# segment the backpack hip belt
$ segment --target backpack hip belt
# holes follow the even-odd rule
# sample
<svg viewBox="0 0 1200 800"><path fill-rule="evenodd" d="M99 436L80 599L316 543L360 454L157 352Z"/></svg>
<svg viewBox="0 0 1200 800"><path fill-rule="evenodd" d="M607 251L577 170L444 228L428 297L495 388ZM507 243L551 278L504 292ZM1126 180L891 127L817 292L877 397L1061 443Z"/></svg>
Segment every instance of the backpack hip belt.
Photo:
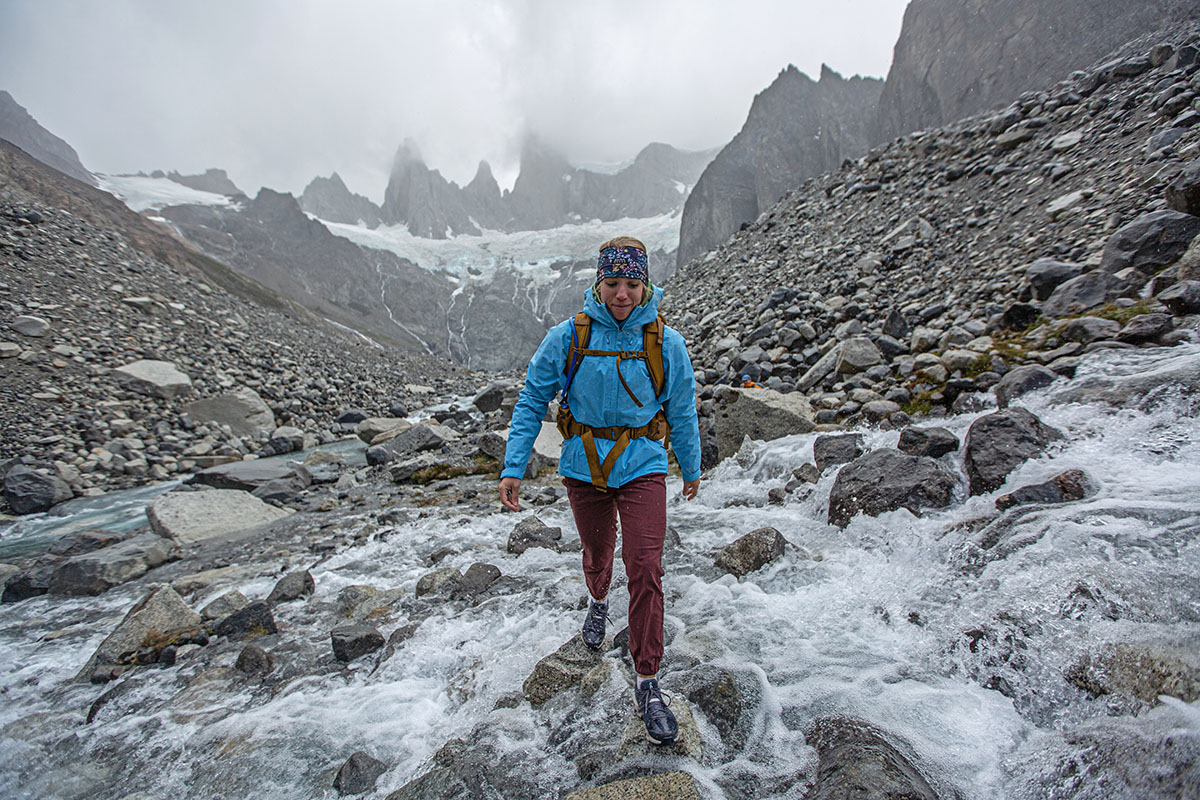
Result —
<svg viewBox="0 0 1200 800"><path fill-rule="evenodd" d="M607 478L620 454L627 448L632 439L642 437L663 442L665 449L669 440L669 426L661 407L647 424L635 427L620 426L594 427L581 423L574 419L568 407L563 406L559 410L556 421L557 427L564 439L577 435L581 438L590 471L592 485L603 492L608 490ZM596 438L611 440L615 443L601 463L595 442Z"/></svg>

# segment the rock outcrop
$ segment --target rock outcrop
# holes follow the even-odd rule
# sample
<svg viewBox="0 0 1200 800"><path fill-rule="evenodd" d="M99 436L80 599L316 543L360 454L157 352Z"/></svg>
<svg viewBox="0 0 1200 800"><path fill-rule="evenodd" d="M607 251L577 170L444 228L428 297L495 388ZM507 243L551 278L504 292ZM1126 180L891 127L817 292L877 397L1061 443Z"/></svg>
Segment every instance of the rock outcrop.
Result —
<svg viewBox="0 0 1200 800"><path fill-rule="evenodd" d="M702 173L684 206L676 264L682 266L712 248L749 223L802 181L835 168L843 160L864 154L871 142L869 131L883 83L876 79L856 77L846 79L824 65L817 82L789 65L768 88L756 96L743 128Z"/></svg>
<svg viewBox="0 0 1200 800"><path fill-rule="evenodd" d="M38 161L66 175L92 186L98 185L96 178L81 162L75 150L65 141L44 128L6 91L0 90L0 138L10 142Z"/></svg>

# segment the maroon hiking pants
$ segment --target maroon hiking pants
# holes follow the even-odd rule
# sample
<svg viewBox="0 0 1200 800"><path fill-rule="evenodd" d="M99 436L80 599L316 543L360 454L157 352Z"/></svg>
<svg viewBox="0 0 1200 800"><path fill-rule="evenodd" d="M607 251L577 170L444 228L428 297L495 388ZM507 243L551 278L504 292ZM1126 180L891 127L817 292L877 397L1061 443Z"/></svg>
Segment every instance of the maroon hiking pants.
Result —
<svg viewBox="0 0 1200 800"><path fill-rule="evenodd" d="M563 479L581 540L583 553L583 569L588 590L594 598L606 598L611 581L619 515L622 539L622 556L628 580L629 602L628 621L630 649L638 675L656 675L663 652L664 596L661 579L664 573L661 562L666 526L666 502L665 473L656 473L639 477L618 488L602 492L589 483L570 478Z"/></svg>

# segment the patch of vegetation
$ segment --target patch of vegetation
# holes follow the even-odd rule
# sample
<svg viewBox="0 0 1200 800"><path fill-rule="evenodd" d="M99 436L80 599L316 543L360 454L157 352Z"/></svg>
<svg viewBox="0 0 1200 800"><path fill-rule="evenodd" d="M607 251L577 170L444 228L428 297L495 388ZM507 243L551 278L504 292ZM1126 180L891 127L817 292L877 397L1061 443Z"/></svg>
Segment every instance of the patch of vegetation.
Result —
<svg viewBox="0 0 1200 800"><path fill-rule="evenodd" d="M969 378L974 378L983 373L992 370L992 360L990 354L981 354L965 368L964 375Z"/></svg>
<svg viewBox="0 0 1200 800"><path fill-rule="evenodd" d="M902 406L902 411L910 416L925 416L929 414L933 406L932 402L929 397L930 392L923 392L910 400Z"/></svg>
<svg viewBox="0 0 1200 800"><path fill-rule="evenodd" d="M1082 316L1094 316L1115 321L1123 326L1136 317L1148 313L1153 313L1149 301L1143 300L1126 307L1119 306L1115 304L1108 304L1097 311Z"/></svg>

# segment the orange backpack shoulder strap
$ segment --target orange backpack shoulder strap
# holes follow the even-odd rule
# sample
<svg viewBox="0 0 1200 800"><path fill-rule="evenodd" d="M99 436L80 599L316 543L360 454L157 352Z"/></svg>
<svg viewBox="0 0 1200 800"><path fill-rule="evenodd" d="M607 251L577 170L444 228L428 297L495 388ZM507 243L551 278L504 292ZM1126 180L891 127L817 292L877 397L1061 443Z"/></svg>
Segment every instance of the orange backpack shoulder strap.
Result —
<svg viewBox="0 0 1200 800"><path fill-rule="evenodd" d="M586 313L581 311L574 316L572 336L564 369L566 378L562 392L564 397L570 386L583 355L580 351L586 350L590 335L591 319Z"/></svg>
<svg viewBox="0 0 1200 800"><path fill-rule="evenodd" d="M654 321L643 326L643 347L645 354L647 366L656 395L661 394L665 385L665 369L663 355L663 343L665 331L665 323L660 313Z"/></svg>

